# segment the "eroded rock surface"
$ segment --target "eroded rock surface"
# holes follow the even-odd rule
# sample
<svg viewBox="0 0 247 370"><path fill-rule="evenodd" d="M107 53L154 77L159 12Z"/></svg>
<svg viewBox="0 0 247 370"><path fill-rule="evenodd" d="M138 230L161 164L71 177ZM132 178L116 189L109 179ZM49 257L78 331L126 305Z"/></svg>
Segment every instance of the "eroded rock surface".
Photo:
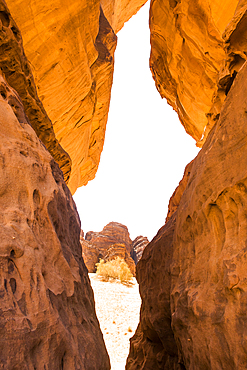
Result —
<svg viewBox="0 0 247 370"><path fill-rule="evenodd" d="M108 261L118 257L118 256L126 261L133 275L135 275L135 265L140 259L144 249L149 242L147 238L142 236L139 236L132 241L129 235L128 229L126 226L116 222L111 222L103 228L102 232L88 232L85 237L83 231L81 234L82 255L89 272L95 272L96 268L95 264L101 259Z"/></svg>
<svg viewBox="0 0 247 370"><path fill-rule="evenodd" d="M62 146L69 154L72 161L72 169L68 185L73 193L78 186L84 185L93 178L97 170L101 151L103 147L105 130L110 99L113 69L113 57L116 44L116 37L104 15L98 0L65 2L51 0L34 2L30 0L24 0L17 2L13 0L8 0L8 5L13 17L21 31L26 55L31 64L38 93L46 111L52 122L56 136Z"/></svg>
<svg viewBox="0 0 247 370"><path fill-rule="evenodd" d="M31 65L39 97L42 102L47 113L52 122L56 137L61 145L71 158L72 164L68 185L73 194L79 186L86 185L88 181L93 179L97 170L103 146L110 99L113 72L114 52L116 45L116 33L123 25L147 0L141 0L100 2L99 0L77 0L72 2L64 1L42 1L34 2L30 0L8 0L7 3L16 22L21 31L26 55Z"/></svg>
<svg viewBox="0 0 247 370"><path fill-rule="evenodd" d="M8 370L42 370L110 369L109 360L95 313L93 295L85 265L81 257L80 234L80 221L71 195L63 179L63 175L57 164L36 135L28 121L19 96L5 81L1 75L0 80L1 95L0 100L0 165L1 169L0 186L0 232L1 236L0 257L0 368Z"/></svg>
<svg viewBox="0 0 247 370"><path fill-rule="evenodd" d="M177 112L187 132L198 141L202 140L199 146L204 142L210 130L219 117L222 105L234 79L238 71L246 60L246 1L232 0L210 0L204 1L198 0L194 1L184 0L152 0L150 12L151 50L150 66L158 89L162 97L165 97Z"/></svg>
<svg viewBox="0 0 247 370"><path fill-rule="evenodd" d="M247 358L246 353L246 315L247 309L246 256L246 220L247 168L246 164L247 148L247 115L247 65L245 64L235 79L223 106L219 120L210 133L202 149L192 164L187 184L177 208L153 241L147 246L137 267L137 278L140 284L140 291L143 301L141 311L141 320L136 333L131 342L131 349L126 369L185 369L208 370L212 369L239 370L246 369Z"/></svg>
<svg viewBox="0 0 247 370"><path fill-rule="evenodd" d="M100 259L104 259L105 261L113 259L118 256L124 259L128 265L133 275L135 275L135 263L132 257L132 241L129 235L128 229L126 226L116 222L111 222L105 226L101 232L87 232L85 236L85 241L82 237L81 240L83 257L89 272L96 272L95 262L96 264Z"/></svg>
<svg viewBox="0 0 247 370"><path fill-rule="evenodd" d="M134 14L136 14L139 9L145 4L147 0L120 0L122 1L116 0L110 0L112 1L104 0L100 0L100 3L105 15L114 31L116 33L123 27L124 23L128 21Z"/></svg>
<svg viewBox="0 0 247 370"><path fill-rule="evenodd" d="M21 33L20 32L4 1L0 1L0 68L4 74L7 81L18 93L21 99L30 123L38 136L52 155L62 170L64 175L65 181L68 182L71 172L71 160L69 156L61 146L55 136L52 124L37 94L36 86L34 80L30 66L23 49ZM16 106L15 97L12 97L11 105L14 111L18 106L18 102ZM3 89L0 93L5 99L5 93Z"/></svg>
<svg viewBox="0 0 247 370"><path fill-rule="evenodd" d="M183 370L178 363L178 351L171 325L170 297L171 283L170 266L172 261L173 251L173 237L176 217L174 214L167 224L159 231L157 235L144 250L142 257L137 266L137 279L140 285L139 288L142 301L140 317L141 319L135 334L130 343L130 353L127 362L127 369L166 369Z"/></svg>
<svg viewBox="0 0 247 370"><path fill-rule="evenodd" d="M138 263L142 256L143 252L145 248L149 242L148 238L147 237L139 236L135 238L132 243L132 256L136 264Z"/></svg>

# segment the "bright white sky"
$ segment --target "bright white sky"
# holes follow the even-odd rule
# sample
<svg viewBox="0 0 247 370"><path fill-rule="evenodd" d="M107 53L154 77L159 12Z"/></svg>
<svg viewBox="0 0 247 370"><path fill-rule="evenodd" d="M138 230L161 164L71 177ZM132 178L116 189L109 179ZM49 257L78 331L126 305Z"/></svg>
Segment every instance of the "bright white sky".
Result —
<svg viewBox="0 0 247 370"><path fill-rule="evenodd" d="M185 131L178 118L176 113L160 96L156 88L149 68L150 40L148 21L149 1L124 27L118 34L118 42L115 58L114 80L104 148L96 178L86 186L78 189L74 197L81 220L81 226L84 232L91 231L101 231L105 225L112 221L119 222L127 226L132 240L139 235L147 236L151 240L165 221L169 200L173 192L182 178L185 166L195 157L198 152L195 142Z"/></svg>

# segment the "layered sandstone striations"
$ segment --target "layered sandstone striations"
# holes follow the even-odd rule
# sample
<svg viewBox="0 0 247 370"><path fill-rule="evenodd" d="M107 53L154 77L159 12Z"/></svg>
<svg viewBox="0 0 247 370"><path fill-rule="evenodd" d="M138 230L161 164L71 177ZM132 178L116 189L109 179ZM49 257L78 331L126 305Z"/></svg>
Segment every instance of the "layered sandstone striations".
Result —
<svg viewBox="0 0 247 370"><path fill-rule="evenodd" d="M0 310L0 361L2 369L62 369L66 370L85 369L110 369L109 360L95 313L93 295L85 265L81 257L81 248L79 240L80 230L80 221L70 193L63 179L63 175L57 164L36 135L29 123L19 96L0 76L0 121L1 125L0 140L0 157L1 175L0 188L1 226L0 269L0 295L1 299Z"/></svg>
<svg viewBox="0 0 247 370"><path fill-rule="evenodd" d="M105 226L101 232L93 232L91 231L85 234L85 239L81 238L82 250L84 260L89 272L95 272L96 268L95 265L100 259L109 260L116 258L118 256L124 259L128 265L133 275L135 275L135 263L132 257L132 241L129 235L128 228L120 223L115 222L111 222Z"/></svg>
<svg viewBox="0 0 247 370"><path fill-rule="evenodd" d="M162 97L165 97L177 112L183 125L189 134L202 144L211 128L217 120L226 96L237 73L245 61L247 48L246 39L246 1L232 0L221 1L217 0L197 1L181 0L152 0L150 12L151 47L150 66L158 89Z"/></svg>
<svg viewBox="0 0 247 370"><path fill-rule="evenodd" d="M132 243L132 256L136 264L138 263L142 256L143 252L145 248L149 242L148 238L147 237L139 236L135 238Z"/></svg>
<svg viewBox="0 0 247 370"><path fill-rule="evenodd" d="M186 185L177 208L152 242L147 246L137 267L137 276L143 301L141 311L141 320L137 331L131 343L131 350L126 369L190 369L207 370L211 369L240 370L246 369L247 358L246 353L246 340L247 284L246 280L247 256L246 252L247 170L246 162L247 150L247 101L247 64L245 64L236 77L224 103L219 120L211 131L202 149L192 164Z"/></svg>
<svg viewBox="0 0 247 370"><path fill-rule="evenodd" d="M95 272L96 268L95 264L101 259L107 261L119 257L125 260L134 276L135 274L135 264L137 264L141 257L144 249L149 242L147 238L142 236L139 236L132 241L129 235L128 229L126 226L116 222L111 222L105 226L101 232L88 232L85 237L83 231L81 233L81 237L80 239L82 247L82 253L84 261L90 273L91 272Z"/></svg>

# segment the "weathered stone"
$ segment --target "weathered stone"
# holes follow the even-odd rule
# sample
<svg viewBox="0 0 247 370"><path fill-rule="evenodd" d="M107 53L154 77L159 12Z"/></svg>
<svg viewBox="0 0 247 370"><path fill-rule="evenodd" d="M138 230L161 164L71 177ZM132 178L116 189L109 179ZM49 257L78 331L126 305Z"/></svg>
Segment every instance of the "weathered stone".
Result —
<svg viewBox="0 0 247 370"><path fill-rule="evenodd" d="M137 278L140 284L140 290L143 301L141 311L141 320L136 334L132 340L127 369L143 368L148 369L190 369L205 370L209 369L244 370L247 362L246 349L246 329L245 325L247 308L246 256L247 169L246 165L247 147L247 101L247 65L245 64L236 77L224 103L219 120L211 131L202 149L192 164L187 184L177 209L156 237L146 248L142 258L137 267Z"/></svg>
<svg viewBox="0 0 247 370"><path fill-rule="evenodd" d="M142 300L141 311L140 315L141 319L135 334L131 340L130 353L127 362L126 369L169 369L180 370L178 363L178 352L171 325L170 298L171 281L170 266L172 261L173 249L173 237L176 217L174 215L165 226L161 228L156 236L148 245L145 249L141 259L137 265L137 279L140 285L140 293Z"/></svg>
<svg viewBox="0 0 247 370"><path fill-rule="evenodd" d="M7 81L18 93L21 98L26 113L33 128L40 139L45 145L59 165L63 172L65 181L69 180L71 169L71 161L69 156L62 148L55 136L52 124L41 102L38 97L36 88L31 69L28 61L24 53L21 34L8 9L4 1L0 1L0 68L4 74ZM11 105L13 109L16 109L14 97Z"/></svg>
<svg viewBox="0 0 247 370"><path fill-rule="evenodd" d="M93 232L91 231L87 233L84 240L84 232L81 233L81 237L82 253L84 260L89 272L95 272L96 268L95 264L101 259L108 261L117 257L124 259L128 265L133 275L135 275L135 265L140 259L144 249L149 242L147 238L142 236L137 237L133 242L131 241L127 227L117 222L111 222L103 228L102 232Z"/></svg>
<svg viewBox="0 0 247 370"><path fill-rule="evenodd" d="M149 242L150 241L146 238L148 237L139 236L135 238L132 243L132 250L131 254L136 264L138 263L142 256L143 252L145 248Z"/></svg>
<svg viewBox="0 0 247 370"><path fill-rule="evenodd" d="M125 244L117 243L110 245L105 254L103 258L106 261L110 261L116 258L117 257L119 257L124 260L127 264L133 276L135 276L135 263L134 261L127 250Z"/></svg>
<svg viewBox="0 0 247 370"><path fill-rule="evenodd" d="M81 369L110 369L109 360L95 313L93 295L86 268L81 256L80 235L80 221L71 195L63 179L63 174L30 125L24 111L20 98L14 90L0 76L0 165L1 169L0 186L0 232L1 236L0 261L0 367L7 370L22 369L72 370Z"/></svg>
<svg viewBox="0 0 247 370"><path fill-rule="evenodd" d="M38 93L46 111L52 122L57 139L69 155L72 161L72 167L68 185L73 193L79 186L84 185L95 176L104 142L104 136L109 106L113 71L113 57L116 44L116 37L102 11L98 0L69 1L43 1L33 2L29 0L8 0L7 3L16 22L21 31L26 55L31 64Z"/></svg>
<svg viewBox="0 0 247 370"><path fill-rule="evenodd" d="M105 226L101 232L94 232L90 231L86 233L85 238L85 240L89 241L92 244L99 248L100 252L101 250L103 251L108 247L113 244L117 243L124 244L126 248L126 249L129 253L131 252L131 248L132 242L129 235L128 228L120 223L116 222L111 222Z"/></svg>
<svg viewBox="0 0 247 370"><path fill-rule="evenodd" d="M177 209L181 200L181 198L188 183L190 175L192 164L193 166L193 161L192 161L186 166L183 177L178 186L175 190L171 198L170 199L168 207L168 211L166 219L166 222L171 218L173 214Z"/></svg>
<svg viewBox="0 0 247 370"><path fill-rule="evenodd" d="M158 89L162 97L165 97L177 112L187 132L198 141L203 140L199 145L204 142L209 131L217 120L223 103L236 74L246 59L246 39L245 35L246 11L246 2L237 0L209 0L205 1L199 0L192 2L188 0L152 0L150 12L151 50L150 66Z"/></svg>
<svg viewBox="0 0 247 370"><path fill-rule="evenodd" d="M73 193L78 186L86 185L89 180L93 179L97 170L103 145L110 99L113 70L113 57L116 44L116 36L110 25L114 26L115 31L119 30L123 25L146 1L134 0L123 3L119 1L108 3L102 2L102 11L99 0L64 2L50 0L46 1L33 2L29 0L7 0L11 12L21 31L24 42L25 52L31 64L39 96L52 123L57 138L72 160L72 169L68 184Z"/></svg>
<svg viewBox="0 0 247 370"><path fill-rule="evenodd" d="M82 249L82 256L85 264L88 270L88 272L92 273L96 272L96 263L98 263L100 258L100 252L97 247L91 244L81 236L80 239L80 241Z"/></svg>
<svg viewBox="0 0 247 370"><path fill-rule="evenodd" d="M123 27L124 23L128 21L147 1L148 0L130 0L132 1L126 0L110 0L112 1L104 0L100 0L100 3L106 17L114 31L116 33Z"/></svg>
<svg viewBox="0 0 247 370"><path fill-rule="evenodd" d="M86 233L85 240L81 237L82 251L83 255L85 259L85 262L89 272L96 272L95 262L96 264L100 259L104 259L105 261L113 259L119 256L119 257L124 259L128 265L133 275L135 275L135 263L132 257L132 242L129 235L128 228L120 223L115 222L111 222L105 226L101 232L93 232L91 231Z"/></svg>

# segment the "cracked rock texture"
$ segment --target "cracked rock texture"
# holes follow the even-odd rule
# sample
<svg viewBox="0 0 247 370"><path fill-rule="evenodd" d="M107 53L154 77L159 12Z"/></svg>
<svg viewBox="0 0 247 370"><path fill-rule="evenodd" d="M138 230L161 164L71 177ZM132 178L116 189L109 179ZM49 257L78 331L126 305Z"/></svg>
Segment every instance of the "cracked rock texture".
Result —
<svg viewBox="0 0 247 370"><path fill-rule="evenodd" d="M152 242L147 246L137 267L137 278L139 282L142 300L141 319L135 335L131 341L131 348L126 369L181 369L208 370L212 369L237 370L246 369L247 360L246 351L247 288L246 271L247 265L246 236L247 224L246 220L247 204L247 168L246 164L247 148L247 100L247 64L245 63L235 79L225 101L218 121L211 131L202 149L190 166L189 174L187 169L184 180L187 184L181 196L179 204Z"/></svg>
<svg viewBox="0 0 247 370"><path fill-rule="evenodd" d="M0 232L1 236L0 257L0 368L8 370L43 370L110 369L109 360L95 313L93 295L86 268L81 256L81 247L79 242L80 222L72 197L64 181L62 173L55 161L38 138L29 123L19 96L0 75L0 121L1 125L0 140L0 165L1 169L0 194Z"/></svg>

